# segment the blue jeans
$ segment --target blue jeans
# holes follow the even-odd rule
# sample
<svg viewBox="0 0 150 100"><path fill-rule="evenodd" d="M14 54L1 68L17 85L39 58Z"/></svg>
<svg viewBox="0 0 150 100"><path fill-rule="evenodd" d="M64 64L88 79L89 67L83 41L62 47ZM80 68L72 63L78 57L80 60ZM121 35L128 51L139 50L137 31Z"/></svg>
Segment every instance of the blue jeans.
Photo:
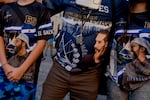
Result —
<svg viewBox="0 0 150 100"><path fill-rule="evenodd" d="M109 78L107 80L107 92L108 100L128 100L128 92L126 91L121 90L117 84ZM141 98L141 100L142 100L142 99Z"/></svg>
<svg viewBox="0 0 150 100"><path fill-rule="evenodd" d="M145 82L142 87L139 88L135 90L130 92L129 95L129 100L150 100L150 80L149 80Z"/></svg>

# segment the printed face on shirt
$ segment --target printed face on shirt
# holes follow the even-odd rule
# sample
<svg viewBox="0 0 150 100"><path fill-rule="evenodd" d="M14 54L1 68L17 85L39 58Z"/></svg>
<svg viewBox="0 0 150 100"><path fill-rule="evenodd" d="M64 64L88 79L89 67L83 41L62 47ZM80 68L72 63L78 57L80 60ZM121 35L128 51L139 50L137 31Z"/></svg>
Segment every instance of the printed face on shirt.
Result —
<svg viewBox="0 0 150 100"><path fill-rule="evenodd" d="M25 42L24 42L20 39L16 38L15 41L15 51L18 52L22 49L23 46L26 46Z"/></svg>
<svg viewBox="0 0 150 100"><path fill-rule="evenodd" d="M106 39L106 34L103 34L99 33L96 38L96 42L94 46L95 50L99 50L98 51L105 47L106 46L107 46L108 41L104 40Z"/></svg>
<svg viewBox="0 0 150 100"><path fill-rule="evenodd" d="M133 57L137 57L139 55L140 49L140 45L136 43L134 43L131 45L131 49Z"/></svg>

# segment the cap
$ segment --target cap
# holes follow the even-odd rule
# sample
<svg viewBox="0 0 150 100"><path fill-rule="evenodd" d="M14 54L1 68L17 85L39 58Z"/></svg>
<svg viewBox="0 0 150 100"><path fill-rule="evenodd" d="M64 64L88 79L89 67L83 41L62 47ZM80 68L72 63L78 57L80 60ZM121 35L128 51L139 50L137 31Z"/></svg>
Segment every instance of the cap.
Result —
<svg viewBox="0 0 150 100"><path fill-rule="evenodd" d="M16 38L20 39L26 43L28 48L30 48L29 42L29 38L26 34L22 33L20 33Z"/></svg>
<svg viewBox="0 0 150 100"><path fill-rule="evenodd" d="M150 45L149 41L144 38L135 38L135 39L131 41L131 45L134 43L136 43L140 45L141 46L145 47L147 50L148 54L150 54Z"/></svg>

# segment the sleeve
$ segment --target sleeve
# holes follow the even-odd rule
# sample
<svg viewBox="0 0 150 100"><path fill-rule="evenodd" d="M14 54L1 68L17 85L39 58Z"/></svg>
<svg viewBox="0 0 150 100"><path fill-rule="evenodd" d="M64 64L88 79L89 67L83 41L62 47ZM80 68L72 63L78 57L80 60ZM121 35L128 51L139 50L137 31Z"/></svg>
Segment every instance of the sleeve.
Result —
<svg viewBox="0 0 150 100"><path fill-rule="evenodd" d="M101 62L97 63L95 63L94 58L93 59L94 54L89 54L85 56L84 56L81 61L80 60L79 66L85 66L86 63L86 67L100 67L101 66L103 61L105 60L101 59Z"/></svg>
<svg viewBox="0 0 150 100"><path fill-rule="evenodd" d="M62 11L63 11L64 7L63 0L43 0L42 2L44 6L46 6L50 11L52 15L53 15Z"/></svg>
<svg viewBox="0 0 150 100"><path fill-rule="evenodd" d="M37 38L39 40L43 39L48 40L48 39L53 37L53 29L52 31L53 27L53 26L50 19L51 19L51 15L49 11L47 9L43 9L41 15L41 16L38 22Z"/></svg>

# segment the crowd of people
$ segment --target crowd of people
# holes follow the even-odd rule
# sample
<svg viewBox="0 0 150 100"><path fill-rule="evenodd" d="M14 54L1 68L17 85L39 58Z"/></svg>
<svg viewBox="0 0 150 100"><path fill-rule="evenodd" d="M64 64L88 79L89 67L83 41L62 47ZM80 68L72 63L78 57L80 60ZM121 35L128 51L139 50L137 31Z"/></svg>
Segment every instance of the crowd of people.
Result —
<svg viewBox="0 0 150 100"><path fill-rule="evenodd" d="M149 91L150 93L150 59L150 10L149 6L150 2L149 0L36 0L0 0L0 66L0 100L35 100L36 87L39 70L43 66L40 66L43 51L48 40L53 39L55 42L56 54L52 57L53 61L52 67L49 72L43 84L41 100L62 100L68 92L69 94L70 100L96 100L98 94L102 94L106 95L108 100L149 100L150 98ZM53 38L53 25L50 17L61 12L63 12L61 28L59 32Z"/></svg>

